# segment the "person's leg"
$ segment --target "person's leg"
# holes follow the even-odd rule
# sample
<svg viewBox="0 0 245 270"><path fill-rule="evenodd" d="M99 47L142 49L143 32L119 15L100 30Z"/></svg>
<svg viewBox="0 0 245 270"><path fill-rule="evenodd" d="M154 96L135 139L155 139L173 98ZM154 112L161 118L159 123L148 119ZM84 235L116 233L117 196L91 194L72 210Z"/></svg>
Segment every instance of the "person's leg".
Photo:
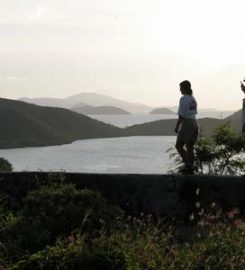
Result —
<svg viewBox="0 0 245 270"><path fill-rule="evenodd" d="M189 164L187 165L191 167L189 168L193 168L194 158L194 144L191 142L187 143L186 144L187 153Z"/></svg>
<svg viewBox="0 0 245 270"><path fill-rule="evenodd" d="M187 151L184 148L185 142L178 139L177 138L176 144L175 146L182 159L186 166L188 166L190 162L189 159Z"/></svg>
<svg viewBox="0 0 245 270"><path fill-rule="evenodd" d="M191 136L191 138L186 144L187 153L189 160L189 165L192 171L193 171L194 157L194 145L196 144L198 135L198 127L197 123L194 123L194 129L193 136Z"/></svg>

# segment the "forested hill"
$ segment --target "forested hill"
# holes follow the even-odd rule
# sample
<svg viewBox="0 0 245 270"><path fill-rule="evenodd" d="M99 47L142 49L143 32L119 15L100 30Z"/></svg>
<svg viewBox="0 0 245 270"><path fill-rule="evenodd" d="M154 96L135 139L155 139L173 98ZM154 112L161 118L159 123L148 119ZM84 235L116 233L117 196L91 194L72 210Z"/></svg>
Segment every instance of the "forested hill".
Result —
<svg viewBox="0 0 245 270"><path fill-rule="evenodd" d="M152 122L134 125L129 127L125 128L125 133L131 136L140 136L144 135L149 136L159 135L157 136L170 135L168 136L176 135L174 130L176 123L176 119L168 119L164 120L160 120ZM241 122L242 115L241 117L242 112L239 110L230 116L224 119L206 118L198 119L199 129L200 134L205 137L209 137L213 135L215 130L220 124L225 123L229 123L232 129L237 133L241 133L241 128L242 120Z"/></svg>
<svg viewBox="0 0 245 270"><path fill-rule="evenodd" d="M152 122L141 124L135 125L125 128L126 135L127 134L131 136L143 136L141 135L148 136L172 136L177 134L174 131L176 123L176 119L168 119L164 120L160 120ZM207 136L208 137L212 135L216 127L218 127L222 122L222 120L210 118L202 118L204 119L199 119L198 121L200 132L203 136Z"/></svg>
<svg viewBox="0 0 245 270"><path fill-rule="evenodd" d="M241 131L242 123L242 110L240 110L236 112L230 116L225 119L226 121L230 123L231 127L236 131L239 132Z"/></svg>
<svg viewBox="0 0 245 270"><path fill-rule="evenodd" d="M43 146L56 145L68 143L81 139L104 138L124 136L170 136L175 135L174 130L176 119L161 120L132 126L122 129L99 121L78 113L62 108L48 107L44 107L19 101L6 99L0 99L0 149L8 148L38 146ZM225 122L230 122L232 127L238 132L241 130L241 111L237 112L224 120L209 118L198 119L201 134L207 137L212 135L216 127Z"/></svg>
<svg viewBox="0 0 245 270"><path fill-rule="evenodd" d="M0 137L0 148L7 148L31 146L58 145L59 144L69 143L79 139L106 137L113 137L122 136L123 130L108 124L105 124L101 122L63 108L43 107L19 101L0 98L0 124L1 128Z"/></svg>

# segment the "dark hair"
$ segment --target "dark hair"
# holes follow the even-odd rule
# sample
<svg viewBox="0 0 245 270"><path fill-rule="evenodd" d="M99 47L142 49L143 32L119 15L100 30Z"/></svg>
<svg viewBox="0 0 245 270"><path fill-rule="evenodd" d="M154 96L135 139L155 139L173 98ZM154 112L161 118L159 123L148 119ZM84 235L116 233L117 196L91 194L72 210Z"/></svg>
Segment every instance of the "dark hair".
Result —
<svg viewBox="0 0 245 270"><path fill-rule="evenodd" d="M193 93L192 89L191 88L191 83L187 80L183 81L180 83L181 92L184 94L190 95L190 97Z"/></svg>

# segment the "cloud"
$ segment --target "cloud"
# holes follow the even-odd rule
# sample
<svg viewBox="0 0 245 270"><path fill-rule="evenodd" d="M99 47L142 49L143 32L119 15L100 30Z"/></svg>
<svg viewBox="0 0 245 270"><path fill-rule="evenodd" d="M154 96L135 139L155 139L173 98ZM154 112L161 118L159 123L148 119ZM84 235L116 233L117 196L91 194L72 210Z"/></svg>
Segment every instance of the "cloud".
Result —
<svg viewBox="0 0 245 270"><path fill-rule="evenodd" d="M5 82L9 81L9 82L13 81L12 82L16 81L20 82L18 81L27 81L27 77L23 76L18 76L6 75L0 74L0 81L5 81Z"/></svg>
<svg viewBox="0 0 245 270"><path fill-rule="evenodd" d="M173 103L177 96L173 92L181 79L190 78L200 91L196 93L201 102L216 102L220 97L220 91L224 92L237 87L235 84L243 77L245 59L244 18L245 0L232 1L209 0L205 2L193 0L182 1L178 0L76 0L69 1L65 0L0 0L0 73L1 89L12 89L18 96L20 91L35 91L35 95L67 96L72 91L76 92L84 89L116 89L126 89L120 93L126 99L134 99L139 98L158 102L159 98L162 92L162 100ZM212 75L227 67L228 71L217 78ZM238 85L238 94L234 95L234 102L240 102ZM229 100L222 99L224 106L229 106ZM233 73L234 66L240 67ZM110 94L117 96L111 90ZM205 92L204 98L200 97Z"/></svg>
<svg viewBox="0 0 245 270"><path fill-rule="evenodd" d="M45 19L48 15L50 10L47 8L39 4L35 9L31 11L30 15L28 17L29 21L33 21Z"/></svg>
<svg viewBox="0 0 245 270"><path fill-rule="evenodd" d="M5 80L16 81L25 81L28 79L26 77L12 76L7 76L6 75Z"/></svg>
<svg viewBox="0 0 245 270"><path fill-rule="evenodd" d="M43 17L44 16L46 11L45 8L39 5L37 8L36 13L36 17L39 18Z"/></svg>

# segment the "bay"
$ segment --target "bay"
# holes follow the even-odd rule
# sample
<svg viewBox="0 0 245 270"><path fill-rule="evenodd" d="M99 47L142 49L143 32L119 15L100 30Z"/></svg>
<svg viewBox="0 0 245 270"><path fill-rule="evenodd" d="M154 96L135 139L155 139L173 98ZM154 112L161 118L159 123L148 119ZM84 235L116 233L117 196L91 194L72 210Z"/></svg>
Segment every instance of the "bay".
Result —
<svg viewBox="0 0 245 270"><path fill-rule="evenodd" d="M174 147L176 136L141 136L139 137L113 138L101 139L80 140L67 145L43 147L36 147L0 150L0 156L10 161L13 166L15 171L35 171L39 170L48 171L62 171L73 172L96 173L154 173L158 174L167 173L170 167L173 166L173 161L169 159L169 153L165 153L170 147ZM131 115L90 115L90 117L119 127L124 127L132 125L164 119L174 119L178 118L175 114L167 115L133 114ZM206 112L199 114L199 118L206 117L212 117L219 118L218 112ZM227 116L225 113L223 117Z"/></svg>
<svg viewBox="0 0 245 270"><path fill-rule="evenodd" d="M62 171L73 172L96 173L133 173L158 174L167 173L169 167L173 165L173 161L169 159L169 153L165 152L171 147L174 147L175 141L175 136L138 136L136 137L110 138L102 139L79 140L70 144L58 146L20 148L16 149L0 150L0 156L8 160L13 166L15 171Z"/></svg>

